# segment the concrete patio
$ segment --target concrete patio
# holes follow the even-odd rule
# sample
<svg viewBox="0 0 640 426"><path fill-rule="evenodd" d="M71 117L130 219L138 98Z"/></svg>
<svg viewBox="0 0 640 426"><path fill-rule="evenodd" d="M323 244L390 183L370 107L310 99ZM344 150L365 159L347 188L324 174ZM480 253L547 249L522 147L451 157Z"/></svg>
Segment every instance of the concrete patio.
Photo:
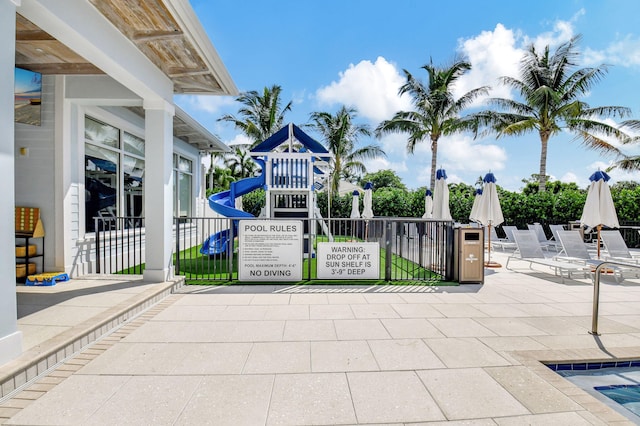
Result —
<svg viewBox="0 0 640 426"><path fill-rule="evenodd" d="M528 424L561 425L636 424L550 370L540 362L622 359L640 359L640 279L626 279L621 285L605 279L601 289L599 336L590 336L593 290L589 279L562 280L527 264L511 263L516 270L488 269L484 284L453 287L326 287L298 286L182 287L180 283L112 282L113 277L98 277L100 291L58 292L83 282L78 279L49 288L19 290L20 327L25 336L26 354L43 354L53 345L62 346L97 323L109 325L109 318L118 318L105 333L91 335L51 365L44 364L42 374L13 381L23 388L7 393L0 405L0 422L12 425L87 424L212 424L247 425L416 424L517 425ZM18 369L15 365L0 367L0 377ZM38 298L32 292L48 294L51 307ZM498 252L491 258L505 264L505 255ZM135 304L137 311L126 311Z"/></svg>

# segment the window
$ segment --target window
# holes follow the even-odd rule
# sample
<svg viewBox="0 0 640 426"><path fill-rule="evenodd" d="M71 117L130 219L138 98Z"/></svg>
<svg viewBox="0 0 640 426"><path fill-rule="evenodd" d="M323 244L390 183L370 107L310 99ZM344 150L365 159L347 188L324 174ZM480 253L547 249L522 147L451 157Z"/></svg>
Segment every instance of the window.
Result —
<svg viewBox="0 0 640 426"><path fill-rule="evenodd" d="M145 149L144 139L93 118L85 116L85 230L90 233L95 231L95 217L114 218L118 216L131 217L139 217L143 215L144 148ZM125 221L125 226L132 225L135 221Z"/></svg>
<svg viewBox="0 0 640 426"><path fill-rule="evenodd" d="M173 159L174 177L174 217L188 217L192 216L193 166L193 161L174 153Z"/></svg>

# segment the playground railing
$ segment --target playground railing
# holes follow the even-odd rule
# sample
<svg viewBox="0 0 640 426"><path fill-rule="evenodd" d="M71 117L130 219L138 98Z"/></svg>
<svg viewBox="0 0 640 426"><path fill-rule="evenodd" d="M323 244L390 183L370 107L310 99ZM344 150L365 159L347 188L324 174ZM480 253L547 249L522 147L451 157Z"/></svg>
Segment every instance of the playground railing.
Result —
<svg viewBox="0 0 640 426"><path fill-rule="evenodd" d="M299 220L303 222L305 240L301 250L304 261L303 270L303 281L315 280L315 253L318 242L377 242L380 248L380 281L409 281L419 283L453 280L453 222L426 219L375 217L370 219L322 218L277 218L269 220ZM238 249L237 226L238 220L259 220L260 218L239 218L183 217L174 219L173 238L175 244L174 265L176 275L183 275L190 281L203 281L232 282L238 279ZM115 218L116 223L96 223L96 272L101 273L127 273L140 274L144 269L144 219L140 218ZM134 223L139 226L126 227L125 223Z"/></svg>

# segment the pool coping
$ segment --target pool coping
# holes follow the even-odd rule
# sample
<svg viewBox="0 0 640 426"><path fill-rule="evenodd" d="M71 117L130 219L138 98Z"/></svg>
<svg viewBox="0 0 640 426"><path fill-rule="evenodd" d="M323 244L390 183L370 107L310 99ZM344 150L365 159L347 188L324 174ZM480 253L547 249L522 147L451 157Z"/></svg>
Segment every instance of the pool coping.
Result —
<svg viewBox="0 0 640 426"><path fill-rule="evenodd" d="M552 369L549 365L601 364L606 363L629 363L640 359L640 345L635 347L586 349L574 350L569 349L555 350L508 351L512 357L539 377L557 389L600 421L610 424L635 424L626 417L593 396Z"/></svg>

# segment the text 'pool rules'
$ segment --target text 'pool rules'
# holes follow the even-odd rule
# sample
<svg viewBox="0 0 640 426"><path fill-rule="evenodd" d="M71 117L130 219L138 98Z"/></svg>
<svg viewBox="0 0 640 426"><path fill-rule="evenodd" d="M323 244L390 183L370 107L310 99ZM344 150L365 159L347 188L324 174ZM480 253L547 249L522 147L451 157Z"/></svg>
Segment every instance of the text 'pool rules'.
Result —
<svg viewBox="0 0 640 426"><path fill-rule="evenodd" d="M269 220L241 220L238 227L239 233L239 281L302 281L303 225L301 221Z"/></svg>

